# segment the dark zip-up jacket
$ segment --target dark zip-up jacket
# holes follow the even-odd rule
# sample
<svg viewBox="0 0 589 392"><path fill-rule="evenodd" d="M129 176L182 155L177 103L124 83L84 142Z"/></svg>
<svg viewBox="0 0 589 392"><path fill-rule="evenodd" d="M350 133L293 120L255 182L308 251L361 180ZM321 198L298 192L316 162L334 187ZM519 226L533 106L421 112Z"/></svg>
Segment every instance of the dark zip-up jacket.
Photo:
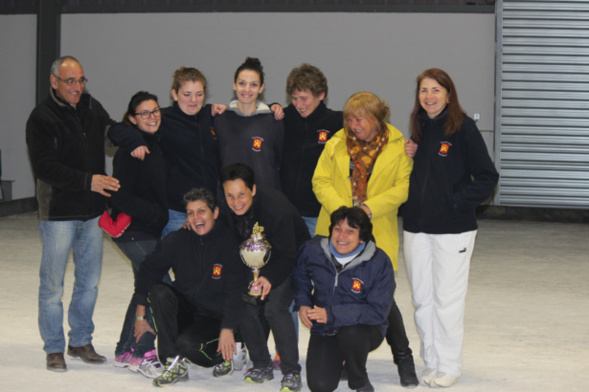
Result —
<svg viewBox="0 0 589 392"><path fill-rule="evenodd" d="M330 110L322 101L308 117L303 118L291 103L285 110L284 124L285 132L284 146L280 171L282 188L283 192L298 210L303 217L317 217L322 206L317 200L312 188L312 178L319 158L327 141L338 131L343 128L343 112Z"/></svg>
<svg viewBox="0 0 589 392"><path fill-rule="evenodd" d="M169 208L176 211L184 212L183 195L191 189L197 187L205 187L216 193L219 173L219 162L217 138L213 128L213 118L211 114L211 105L207 104L195 115L186 115L179 107L175 101L172 106L162 109L162 121L159 129L160 143L167 169L166 177L167 185L167 195ZM109 130L108 137L115 145L123 147L131 151L140 146L146 146L145 142L139 130L127 127L115 126Z"/></svg>
<svg viewBox="0 0 589 392"><path fill-rule="evenodd" d="M261 268L260 275L266 277L273 287L278 287L289 277L296 263L297 251L302 244L310 238L307 226L296 209L281 192L274 189L257 186L257 192L253 199L252 205L246 215L253 215L250 221L249 234L245 237L239 234L237 220L242 218L235 215L223 201L222 205L225 219L242 241L248 239L253 227L256 222L264 228L263 233L272 248L268 264Z"/></svg>
<svg viewBox="0 0 589 392"><path fill-rule="evenodd" d="M313 322L311 333L317 335L335 335L342 326L361 325L377 325L384 337L388 324L388 317L396 285L391 261L388 256L371 241L367 243L365 249L339 271L336 267L337 262L329 250L329 237L316 236L310 241L306 242L299 252L297 264L292 276L294 297L297 309L301 306L312 307L316 305L326 309L328 317L327 324Z"/></svg>
<svg viewBox="0 0 589 392"><path fill-rule="evenodd" d="M130 155L131 151L125 148L119 148L113 160L113 176L119 180L121 186L118 191L112 193L111 202L113 207L112 216L116 217L121 211L132 217L131 224L120 238L112 238L116 242L123 242L142 239L160 239L162 231L168 220L168 211L165 174L166 169L158 141L158 135L141 132L145 142L151 153L146 155L144 161L134 158ZM123 123L123 126L131 127Z"/></svg>
<svg viewBox="0 0 589 392"><path fill-rule="evenodd" d="M413 170L411 174L408 200L403 207L403 230L415 233L422 232L433 234L441 234L460 233L477 229L475 208L492 194L499 177L480 132L473 120L465 115L462 127L451 136L445 136L443 129L447 115L445 111L435 119L431 119L424 113L422 117L423 140L419 144L414 160Z"/></svg>
<svg viewBox="0 0 589 392"><path fill-rule="evenodd" d="M59 221L80 220L84 221L95 218L104 212L106 205L106 198L99 193L91 191L92 176L96 174L105 175L105 131L114 122L99 102L86 93L83 93L75 109L55 95L55 91L51 89L48 97L32 111L26 125L26 138L30 160L36 181L36 192L41 220Z"/></svg>
<svg viewBox="0 0 589 392"><path fill-rule="evenodd" d="M154 284L159 283L170 267L176 276L172 286L183 295L199 312L222 320L221 328L235 329L243 315L245 305L240 296L246 291L248 283L247 269L240 259L237 239L233 235L221 221L217 220L210 232L202 237L189 230L181 229L171 233L161 240L153 253L146 257L140 268L135 284L134 302L141 305L147 305L148 292Z"/></svg>

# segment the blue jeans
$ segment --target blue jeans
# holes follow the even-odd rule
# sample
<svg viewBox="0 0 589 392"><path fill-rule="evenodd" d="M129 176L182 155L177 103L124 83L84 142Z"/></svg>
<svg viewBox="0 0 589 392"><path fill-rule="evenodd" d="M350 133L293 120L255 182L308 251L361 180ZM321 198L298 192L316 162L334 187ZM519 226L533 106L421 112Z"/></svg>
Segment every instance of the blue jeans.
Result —
<svg viewBox="0 0 589 392"><path fill-rule="evenodd" d="M115 350L115 356L130 352L132 348L134 357L141 358L148 352L155 349L155 335L148 332L144 334L137 344L134 334L134 328L136 316L136 304L131 300L127 309L120 337ZM157 240L152 240L117 242L116 244L131 262L133 271L134 279L136 279L140 267L147 255L153 252L157 244ZM152 329L154 327L151 312L147 308L145 316Z"/></svg>
<svg viewBox="0 0 589 392"><path fill-rule="evenodd" d="M91 343L94 326L92 319L98 291L98 285L101 273L103 247L102 232L98 225L99 217L86 221L41 221L39 226L43 248L40 269L39 305L38 323L41 335L44 342L44 351L48 354L65 352L65 340L63 326L63 309L62 298L64 290L64 280L69 254L73 249L74 273L75 279L71 302L68 311L68 322L70 327L68 344L75 347L83 346Z"/></svg>
<svg viewBox="0 0 589 392"><path fill-rule="evenodd" d="M309 231L311 238L313 238L315 234L318 217L306 217L304 216L302 217Z"/></svg>
<svg viewBox="0 0 589 392"><path fill-rule="evenodd" d="M309 231L311 238L313 238L315 234L318 217L310 217L302 216L303 219ZM289 309L292 315L296 330L297 335L297 339L298 339L299 331L299 323L298 312L294 312L294 300Z"/></svg>
<svg viewBox="0 0 589 392"><path fill-rule="evenodd" d="M185 222L187 218L186 212L181 212L169 209L171 210L168 210L169 214L169 218L167 224L164 228L162 232L162 238L166 237L169 233L180 229Z"/></svg>

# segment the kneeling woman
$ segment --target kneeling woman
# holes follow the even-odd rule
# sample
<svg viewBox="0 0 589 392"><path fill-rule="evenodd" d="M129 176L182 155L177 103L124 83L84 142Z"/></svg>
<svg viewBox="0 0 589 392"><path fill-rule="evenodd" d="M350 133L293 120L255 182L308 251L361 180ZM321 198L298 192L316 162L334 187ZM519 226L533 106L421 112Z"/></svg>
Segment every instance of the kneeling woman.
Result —
<svg viewBox="0 0 589 392"><path fill-rule="evenodd" d="M293 274L294 296L301 320L311 331L306 361L307 383L311 391L332 391L337 388L343 365L349 373L348 386L359 391L373 391L366 370L368 353L378 348L384 338L387 328L387 319L393 299L395 284L392 264L386 253L376 247L372 231L372 223L361 207L341 207L332 213L329 238L318 236L307 242L300 250L297 266Z"/></svg>

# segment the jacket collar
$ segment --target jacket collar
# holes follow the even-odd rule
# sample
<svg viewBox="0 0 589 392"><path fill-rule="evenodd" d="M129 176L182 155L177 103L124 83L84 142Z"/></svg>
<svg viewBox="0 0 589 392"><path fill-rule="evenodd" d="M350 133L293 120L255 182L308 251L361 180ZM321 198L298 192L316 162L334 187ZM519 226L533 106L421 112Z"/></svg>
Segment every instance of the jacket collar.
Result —
<svg viewBox="0 0 589 392"><path fill-rule="evenodd" d="M292 103L288 106L293 113L293 116L296 116L297 119L301 121L314 121L314 120L322 117L327 110L327 108L323 100L322 100L315 110L307 117L305 118L301 116Z"/></svg>
<svg viewBox="0 0 589 392"><path fill-rule="evenodd" d="M268 105L263 102L259 100L257 100L256 105L257 109L250 116L246 116L240 111L238 107L238 102L236 98L229 103L228 110L232 111L239 115L240 116L245 117L249 117L254 116L260 114L272 113L272 112Z"/></svg>
<svg viewBox="0 0 589 392"><path fill-rule="evenodd" d="M368 261L373 258L375 254L377 249L375 244L373 241L369 241L366 245L364 251L360 253L350 262L343 267L342 270L343 271L354 268L364 262ZM321 248L328 260L333 261L334 258L329 249L329 244L330 238L326 237L321 239L320 244Z"/></svg>
<svg viewBox="0 0 589 392"><path fill-rule="evenodd" d="M173 111L179 116L183 118L190 119L188 120L194 121L194 119L198 119L199 115L204 111L205 105L194 115L191 115L187 114L181 110L177 102L175 100L172 105Z"/></svg>
<svg viewBox="0 0 589 392"><path fill-rule="evenodd" d="M79 101L75 108L68 103L64 100L57 96L54 88L50 88L49 93L51 100L61 108L68 108L72 110L77 111L82 108L86 107L91 108L89 93L83 92Z"/></svg>
<svg viewBox="0 0 589 392"><path fill-rule="evenodd" d="M429 117L426 111L422 109L420 113L420 117L425 123L425 121L429 121L436 122L445 121L446 118L448 114L448 110L447 105L442 112L439 115L432 119L430 118Z"/></svg>

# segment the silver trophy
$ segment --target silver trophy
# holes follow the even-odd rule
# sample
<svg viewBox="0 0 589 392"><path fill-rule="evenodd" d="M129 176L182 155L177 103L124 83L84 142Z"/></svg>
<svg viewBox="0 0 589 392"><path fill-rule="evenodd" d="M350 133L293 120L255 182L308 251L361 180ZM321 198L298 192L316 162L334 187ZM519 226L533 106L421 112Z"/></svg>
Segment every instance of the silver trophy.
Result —
<svg viewBox="0 0 589 392"><path fill-rule="evenodd" d="M254 285L259 276L260 269L267 264L270 258L271 250L271 246L262 233L265 228L255 223L250 238L244 241L240 246L240 256L245 265L252 269L253 275L253 280L250 282L248 290L242 297L245 302L256 305L265 302L261 300L262 293L260 288ZM263 299L266 300L267 296Z"/></svg>

